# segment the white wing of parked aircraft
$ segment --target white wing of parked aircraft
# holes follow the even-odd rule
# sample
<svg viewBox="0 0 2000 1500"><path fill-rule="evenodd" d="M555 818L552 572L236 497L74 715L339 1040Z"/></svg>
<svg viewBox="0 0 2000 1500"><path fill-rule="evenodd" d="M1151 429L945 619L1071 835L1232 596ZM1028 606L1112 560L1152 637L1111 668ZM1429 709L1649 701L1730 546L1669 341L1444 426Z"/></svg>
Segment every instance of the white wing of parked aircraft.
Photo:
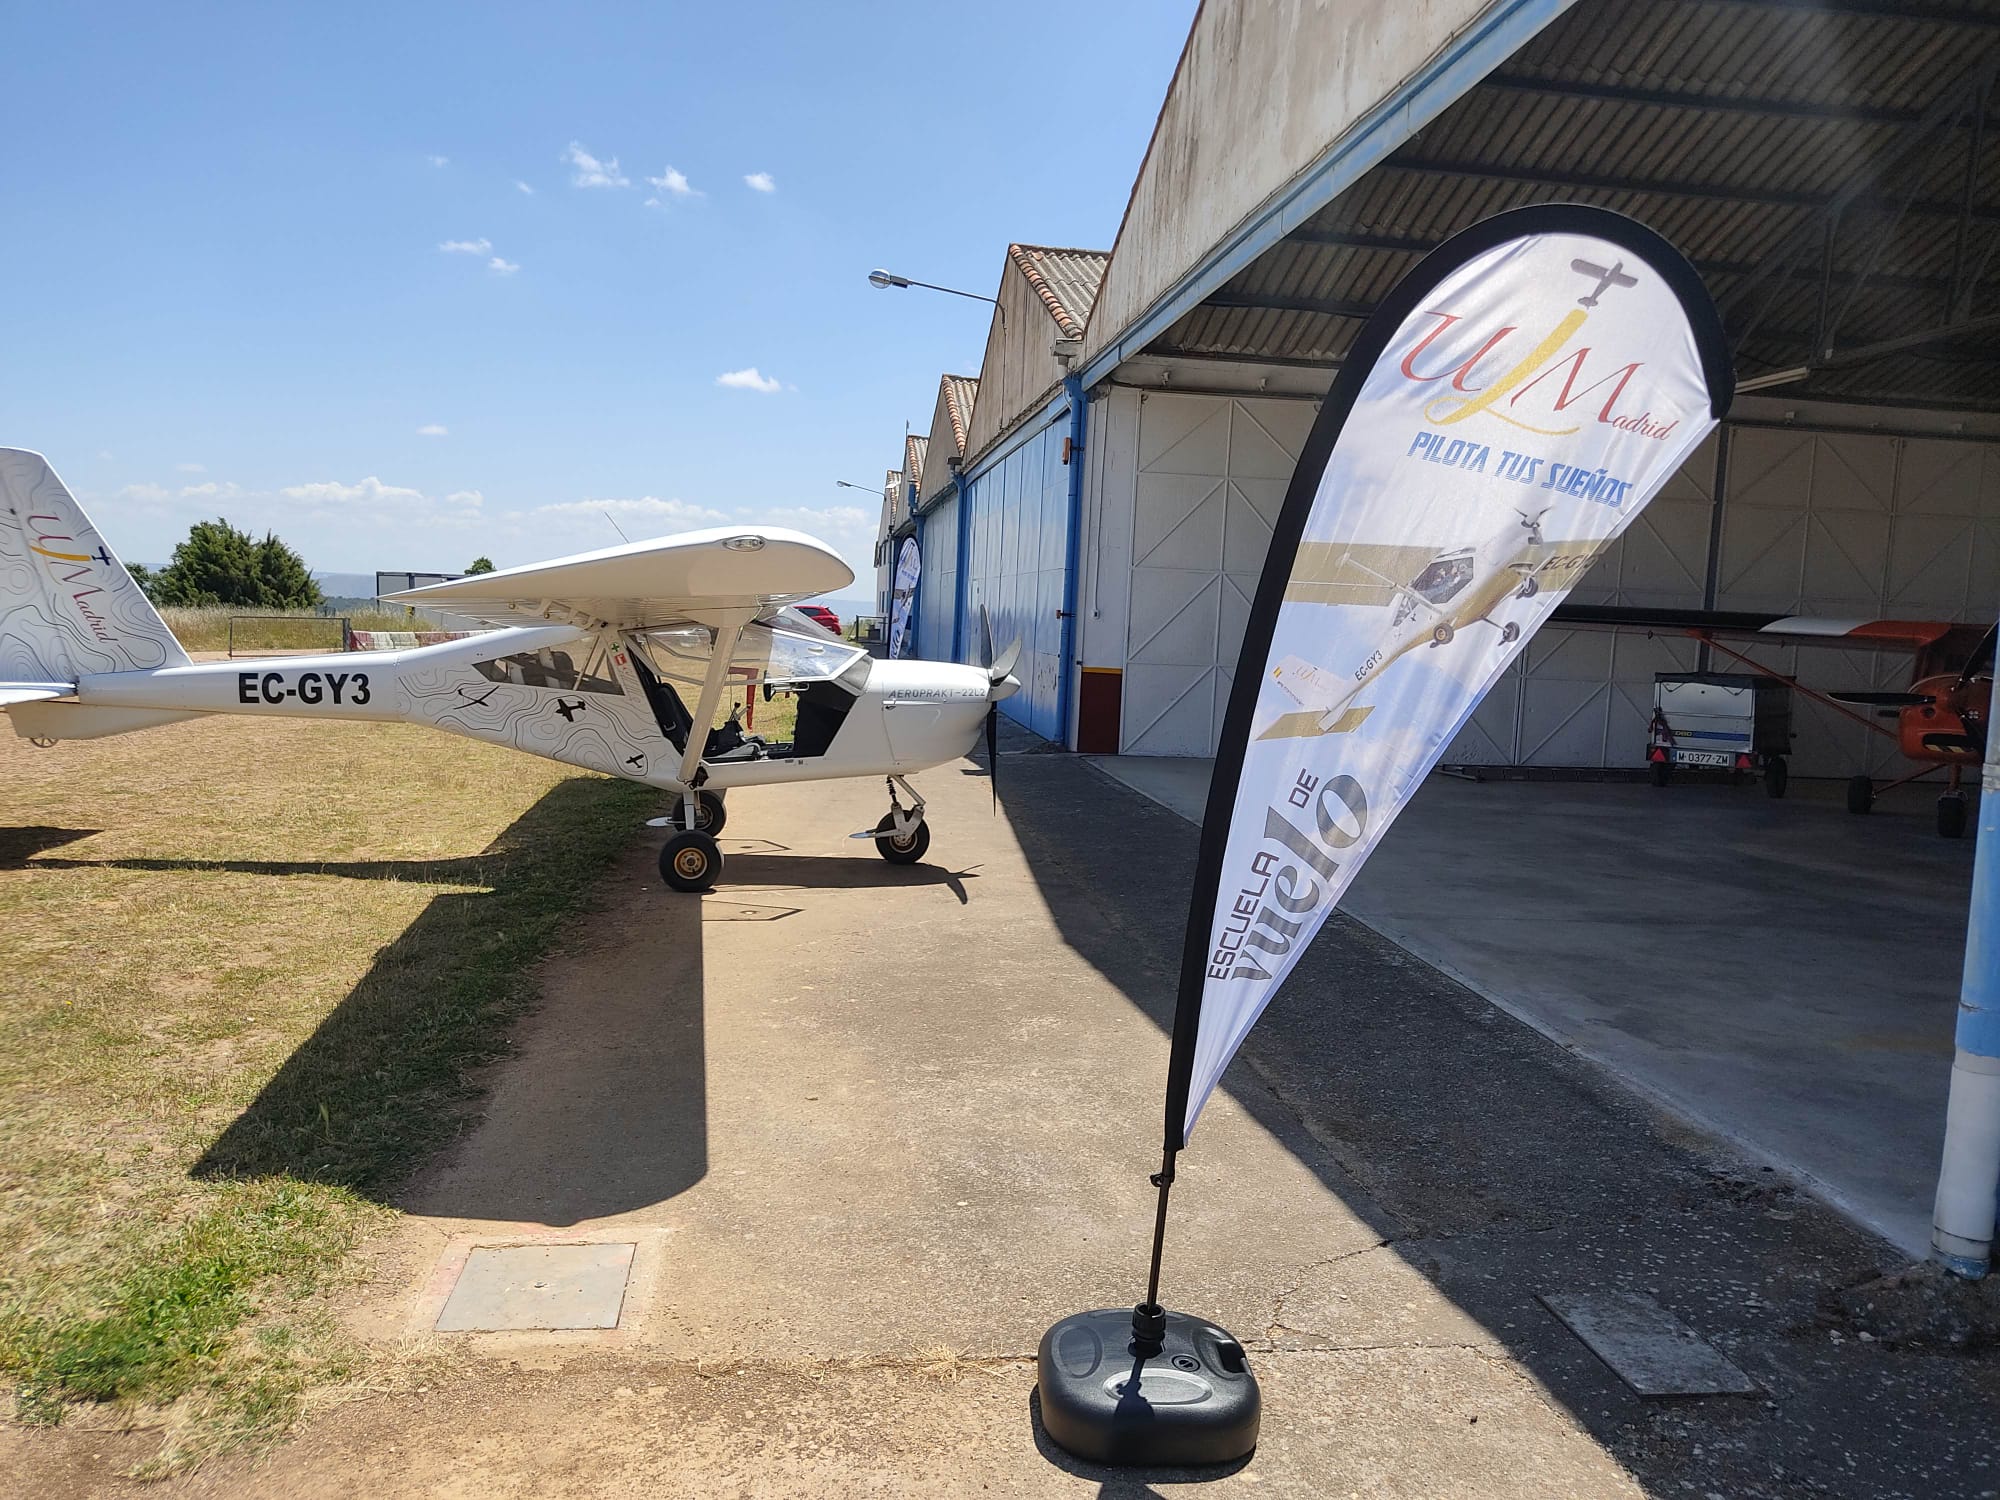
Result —
<svg viewBox="0 0 2000 1500"><path fill-rule="evenodd" d="M439 609L494 625L544 624L555 621L615 629L637 629L689 620L713 624L728 612L758 612L850 586L855 576L838 554L814 537L784 528L746 526L685 533L467 577L385 596L393 602Z"/></svg>

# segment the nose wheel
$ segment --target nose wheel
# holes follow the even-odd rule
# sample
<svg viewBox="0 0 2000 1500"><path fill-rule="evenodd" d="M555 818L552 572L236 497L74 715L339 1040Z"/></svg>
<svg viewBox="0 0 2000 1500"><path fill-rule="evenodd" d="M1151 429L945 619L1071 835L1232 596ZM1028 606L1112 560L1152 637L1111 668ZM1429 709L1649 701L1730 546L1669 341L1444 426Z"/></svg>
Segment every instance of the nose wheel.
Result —
<svg viewBox="0 0 2000 1500"><path fill-rule="evenodd" d="M872 839L882 857L894 864L911 864L921 859L929 847L930 833L924 814L925 800L902 777L887 778L891 808L873 828L861 831L851 836L858 839ZM910 797L913 806L905 808L897 798L898 787Z"/></svg>

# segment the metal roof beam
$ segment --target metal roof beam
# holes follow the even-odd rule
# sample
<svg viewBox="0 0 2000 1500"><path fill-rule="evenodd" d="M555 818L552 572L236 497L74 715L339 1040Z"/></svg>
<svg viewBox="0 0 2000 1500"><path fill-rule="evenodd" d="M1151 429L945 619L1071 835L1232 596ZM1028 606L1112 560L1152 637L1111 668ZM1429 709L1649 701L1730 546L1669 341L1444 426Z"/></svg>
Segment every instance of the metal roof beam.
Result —
<svg viewBox="0 0 2000 1500"><path fill-rule="evenodd" d="M1317 314L1344 319L1366 319L1374 310L1374 304L1354 301L1273 294L1247 293L1223 291L1211 295L1200 306L1213 308Z"/></svg>
<svg viewBox="0 0 2000 1500"><path fill-rule="evenodd" d="M1920 110L1855 104L1824 104L1564 80L1501 72L1486 76L1479 87L1516 92L1639 105L1829 123L1917 124L1925 117Z"/></svg>
<svg viewBox="0 0 2000 1500"><path fill-rule="evenodd" d="M1741 7L1889 18L1921 24L1936 24L1980 31L2000 31L2000 16L1968 12L1916 0L1721 0Z"/></svg>
<svg viewBox="0 0 2000 1500"><path fill-rule="evenodd" d="M1458 160L1429 160L1398 154L1382 164L1388 169L1419 174L1444 175L1595 191L1719 200L1761 206L1819 211L1827 207L1827 196L1808 192L1655 179ZM1847 207L1871 211L1893 211L1924 217L1958 219L1964 207L1959 204L1928 200L1912 202L1907 207L1894 199L1863 196L1848 200ZM2000 205L1974 205L1969 212L1973 222L2000 223Z"/></svg>
<svg viewBox="0 0 2000 1500"><path fill-rule="evenodd" d="M1292 243L1421 255L1430 252L1440 241L1353 231L1308 228L1295 231L1286 239ZM1946 294L1955 290L1951 278L1878 273L1868 278L1870 286L1899 291ZM1742 276L1753 274L1758 268L1752 263L1690 257L1691 262L1705 275ZM1792 279L1818 281L1821 274L1817 269L1797 268L1786 274ZM1852 280L1852 273L1835 272L1835 282Z"/></svg>

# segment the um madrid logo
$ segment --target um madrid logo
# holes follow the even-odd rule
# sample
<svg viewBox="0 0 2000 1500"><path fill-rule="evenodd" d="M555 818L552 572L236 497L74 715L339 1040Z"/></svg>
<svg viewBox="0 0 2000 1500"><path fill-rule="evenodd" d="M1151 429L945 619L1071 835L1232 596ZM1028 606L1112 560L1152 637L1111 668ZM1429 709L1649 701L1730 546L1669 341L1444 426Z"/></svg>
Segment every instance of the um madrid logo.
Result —
<svg viewBox="0 0 2000 1500"><path fill-rule="evenodd" d="M1460 312L1430 308L1421 315L1437 320L1396 367L1405 378L1422 386L1447 381L1447 388L1424 404L1424 419L1437 426L1450 426L1481 414L1543 436L1565 436L1579 431L1593 406L1595 422L1662 441L1679 425L1679 415L1621 409L1627 389L1645 366L1645 360L1623 362L1589 344L1568 348L1608 289L1637 286L1619 262L1608 268L1578 258L1570 269L1593 280L1595 286L1539 337L1507 324L1480 339L1476 331L1463 329L1450 340L1454 350L1465 347L1465 333L1472 332L1473 352L1454 365L1447 353L1434 369L1418 367L1431 345L1466 321ZM1564 414L1581 405L1585 410L1559 426Z"/></svg>

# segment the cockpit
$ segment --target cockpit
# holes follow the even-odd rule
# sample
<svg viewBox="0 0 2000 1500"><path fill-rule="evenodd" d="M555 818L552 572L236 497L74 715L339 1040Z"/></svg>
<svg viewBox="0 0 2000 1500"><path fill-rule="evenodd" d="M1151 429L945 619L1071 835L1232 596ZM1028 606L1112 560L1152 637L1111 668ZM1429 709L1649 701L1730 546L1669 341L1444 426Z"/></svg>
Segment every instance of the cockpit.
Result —
<svg viewBox="0 0 2000 1500"><path fill-rule="evenodd" d="M1474 551L1470 548L1463 548L1442 554L1432 560L1410 583L1408 591L1434 606L1443 606L1463 590L1472 580L1475 570ZM1415 611L1416 606L1406 593L1402 598L1391 624L1399 625Z"/></svg>
<svg viewBox="0 0 2000 1500"><path fill-rule="evenodd" d="M789 707L792 724L761 735L740 722L745 715L734 713L722 725L708 730L703 755L709 761L810 758L825 754L868 679L871 660L866 651L827 630L790 606L771 610L741 630L731 653L726 683L732 702L740 695L753 727L757 701L769 706L768 722L782 727ZM634 667L664 736L679 750L685 750L693 725L693 712L715 657L715 629L693 622L650 630L637 638L644 650L633 654ZM790 695L786 706L773 702L780 693Z"/></svg>

